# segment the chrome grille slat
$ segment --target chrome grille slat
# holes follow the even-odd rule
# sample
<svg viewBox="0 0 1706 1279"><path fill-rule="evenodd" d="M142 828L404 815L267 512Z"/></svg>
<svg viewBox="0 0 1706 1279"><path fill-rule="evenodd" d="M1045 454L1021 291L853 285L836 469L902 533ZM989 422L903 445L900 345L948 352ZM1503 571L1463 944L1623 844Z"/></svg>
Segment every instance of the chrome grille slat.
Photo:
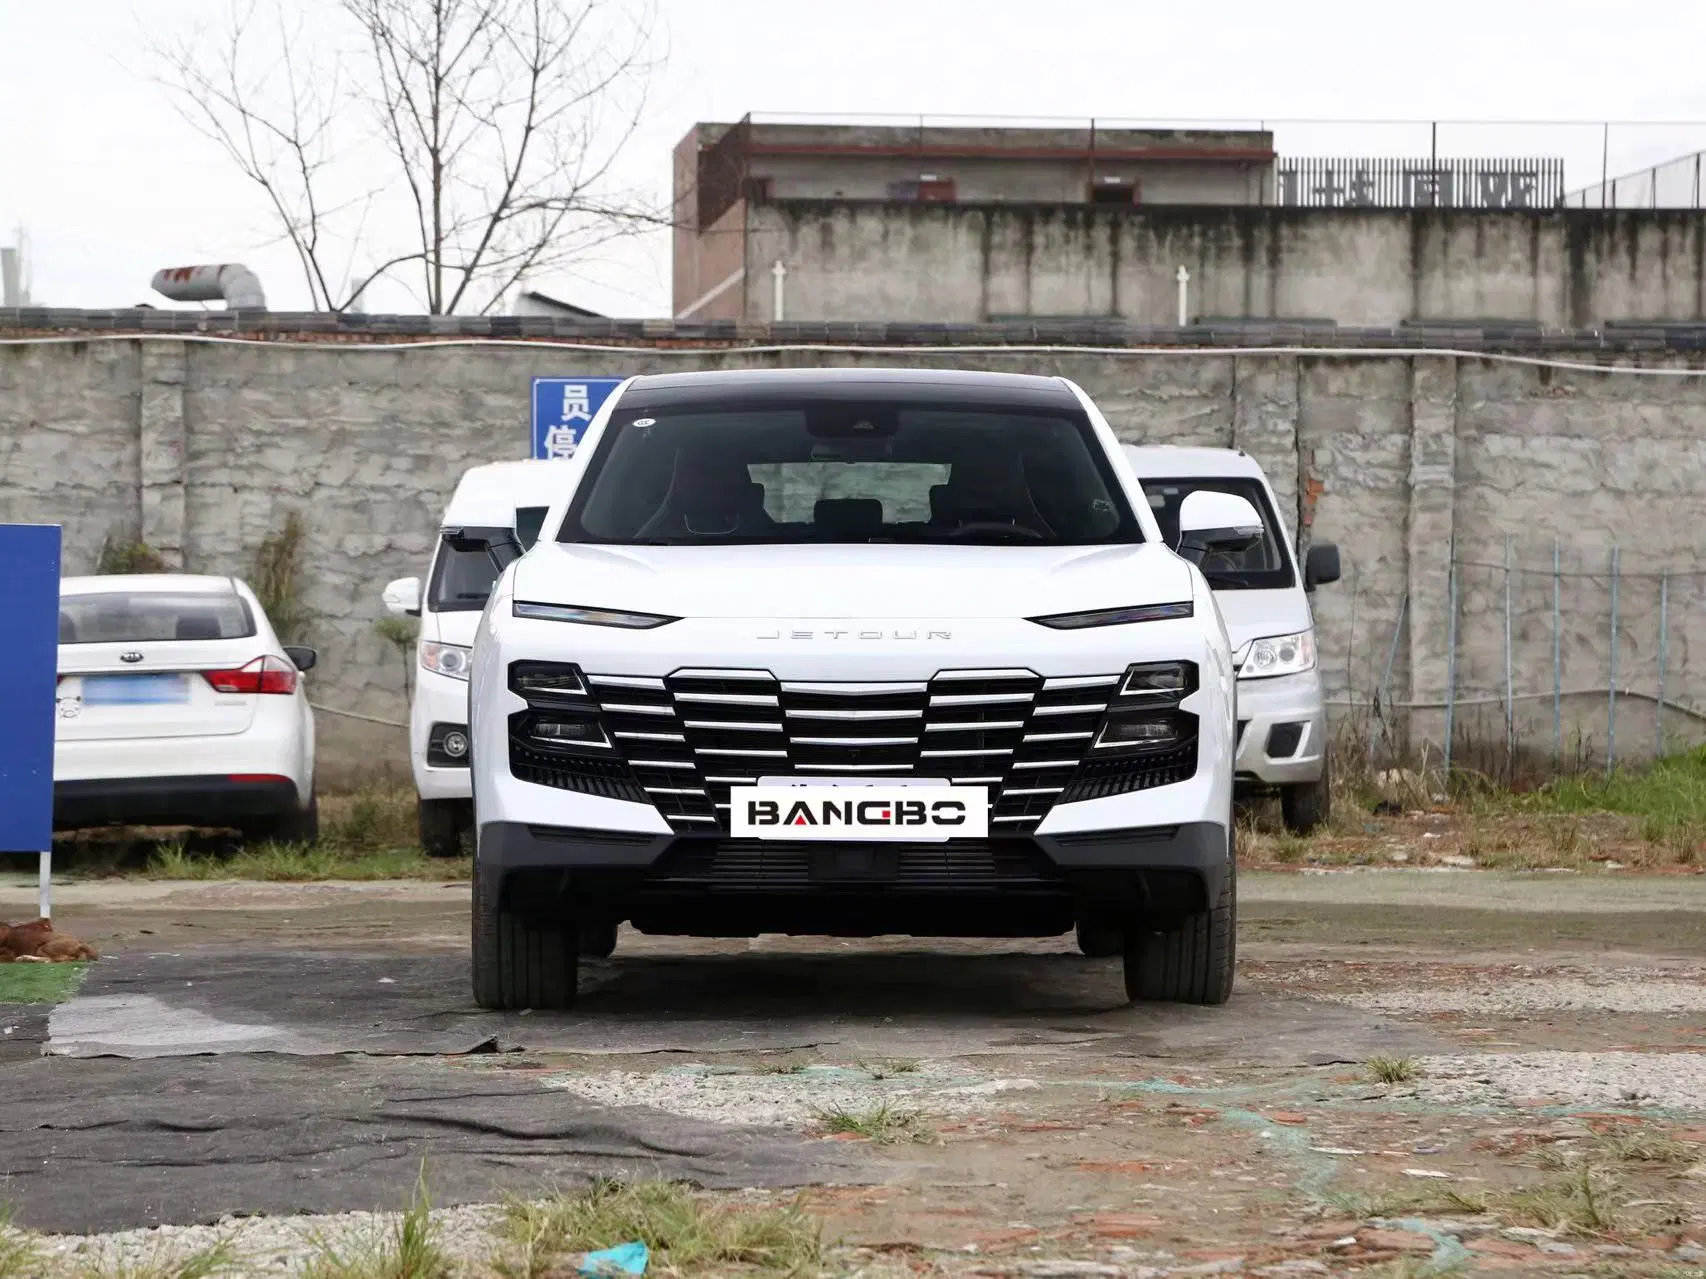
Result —
<svg viewBox="0 0 1706 1279"><path fill-rule="evenodd" d="M754 785L764 776L926 777L989 789L992 822L1004 837L1033 828L1059 802L1121 792L1122 780L1105 770L1133 765L1109 759L1089 784L1074 779L1103 754L1089 749L1096 730L1118 695L1121 674L1045 677L1019 668L941 671L929 680L816 681L778 679L766 671L690 668L662 677L584 675L584 684L604 715L608 735L637 777L635 793L649 798L674 829L699 834L726 826L730 787ZM1170 763L1146 787L1189 776Z"/></svg>

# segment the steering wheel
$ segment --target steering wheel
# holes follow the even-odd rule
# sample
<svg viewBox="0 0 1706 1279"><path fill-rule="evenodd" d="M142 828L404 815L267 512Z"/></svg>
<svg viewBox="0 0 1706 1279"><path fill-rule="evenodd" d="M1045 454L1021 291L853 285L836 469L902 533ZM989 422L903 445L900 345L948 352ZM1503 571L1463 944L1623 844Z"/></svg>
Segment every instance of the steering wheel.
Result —
<svg viewBox="0 0 1706 1279"><path fill-rule="evenodd" d="M949 539L958 539L972 534L994 532L1015 534L1033 540L1041 541L1046 536L1041 532L1028 526L998 521L971 521L959 525L949 533Z"/></svg>

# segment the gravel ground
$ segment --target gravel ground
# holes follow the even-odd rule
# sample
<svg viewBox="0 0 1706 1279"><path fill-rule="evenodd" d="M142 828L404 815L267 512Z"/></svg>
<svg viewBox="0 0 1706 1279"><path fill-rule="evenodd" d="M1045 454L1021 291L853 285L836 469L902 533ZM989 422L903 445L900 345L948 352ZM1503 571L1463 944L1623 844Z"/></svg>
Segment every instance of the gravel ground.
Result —
<svg viewBox="0 0 1706 1279"><path fill-rule="evenodd" d="M400 1219L399 1214L361 1212L331 1216L262 1217L233 1220L217 1226L167 1227L91 1236L45 1236L40 1247L64 1275L85 1271L120 1275L174 1273L171 1267L202 1251L227 1243L237 1265L218 1274L234 1279L297 1275L310 1260L331 1251L344 1258L384 1244ZM465 1264L490 1259L499 1245L491 1232L501 1217L501 1208L485 1205L433 1211L439 1246L456 1262Z"/></svg>
<svg viewBox="0 0 1706 1279"><path fill-rule="evenodd" d="M653 1073L619 1072L565 1075L546 1080L547 1084L604 1104L646 1106L683 1116L734 1125L799 1128L811 1125L822 1111L866 1112L884 1106L938 1116L964 1114L987 1109L992 1094L1039 1089L1035 1080L968 1077L927 1062L915 1068L878 1079L866 1071L833 1067L809 1067L795 1072L759 1074L688 1066Z"/></svg>
<svg viewBox="0 0 1706 1279"><path fill-rule="evenodd" d="M1418 1062L1423 1077L1411 1088L1422 1100L1446 1106L1507 1105L1534 1099L1576 1107L1656 1107L1695 1113L1706 1112L1706 1053L1668 1053L1536 1051L1459 1056L1423 1057Z"/></svg>
<svg viewBox="0 0 1706 1279"><path fill-rule="evenodd" d="M1661 975L1640 970L1623 969L1598 971L1590 978L1563 975L1396 989L1310 992L1313 997L1389 1014L1427 1014L1453 1012L1490 1015L1567 1011L1592 1011L1622 1013L1669 1013L1706 1011L1706 973L1691 979L1679 979L1674 970Z"/></svg>

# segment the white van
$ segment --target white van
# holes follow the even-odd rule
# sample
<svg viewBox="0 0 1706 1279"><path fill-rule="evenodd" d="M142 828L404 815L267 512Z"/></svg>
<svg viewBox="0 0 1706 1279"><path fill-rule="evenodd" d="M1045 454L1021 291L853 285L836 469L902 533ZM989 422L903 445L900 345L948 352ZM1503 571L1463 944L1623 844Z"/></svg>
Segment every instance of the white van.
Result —
<svg viewBox="0 0 1706 1279"><path fill-rule="evenodd" d="M459 552L440 541L426 578L412 577L392 581L384 590L383 603L392 614L420 617L418 660L410 711L411 764L417 788L420 840L429 856L458 857L472 831L472 804L469 772L468 703L469 659L479 621L499 569L485 552ZM572 484L576 459L497 462L473 467L463 474L443 515L441 527L474 526L512 528L522 549L534 544L551 503Z"/></svg>
<svg viewBox="0 0 1706 1279"><path fill-rule="evenodd" d="M1314 542L1300 570L1291 539L1279 517L1274 492L1258 462L1239 449L1124 445L1124 451L1168 544L1198 562L1220 606L1238 669L1236 783L1242 794L1278 792L1287 829L1306 834L1330 817L1329 735L1308 593L1340 578L1340 553L1332 543ZM1250 501L1261 514L1265 531L1261 543L1240 553L1203 555L1179 544L1179 509L1187 495L1202 490L1230 493Z"/></svg>

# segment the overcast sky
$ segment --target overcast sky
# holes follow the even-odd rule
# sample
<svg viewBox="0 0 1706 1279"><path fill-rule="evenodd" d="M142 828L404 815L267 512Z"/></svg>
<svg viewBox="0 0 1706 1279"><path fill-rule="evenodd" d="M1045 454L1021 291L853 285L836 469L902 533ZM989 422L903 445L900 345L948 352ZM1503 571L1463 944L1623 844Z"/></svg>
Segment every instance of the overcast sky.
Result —
<svg viewBox="0 0 1706 1279"><path fill-rule="evenodd" d="M649 113L624 154L621 180L665 191L670 148L695 120L731 120L745 113L949 113L1139 119L1461 119L1706 121L1706 79L1698 70L1706 38L1706 3L1630 6L1597 0L1434 0L1418 5L1362 0L1047 0L658 0L661 67L651 78ZM215 148L180 120L148 73L148 40L223 20L229 0L0 0L0 245L21 225L29 237L34 300L52 306L111 307L153 300L147 282L159 266L241 260L260 273L275 310L304 306L308 297L288 253L270 241L264 206ZM533 285L611 315L662 315L669 310L668 241L660 234ZM1564 155L1572 187L1599 180L1602 134L1588 128L1441 129L1440 154ZM1427 154L1426 128L1339 129L1275 124L1281 154ZM1706 146L1706 127L1612 130L1610 168L1613 174ZM378 290L369 309L412 309L401 290Z"/></svg>

